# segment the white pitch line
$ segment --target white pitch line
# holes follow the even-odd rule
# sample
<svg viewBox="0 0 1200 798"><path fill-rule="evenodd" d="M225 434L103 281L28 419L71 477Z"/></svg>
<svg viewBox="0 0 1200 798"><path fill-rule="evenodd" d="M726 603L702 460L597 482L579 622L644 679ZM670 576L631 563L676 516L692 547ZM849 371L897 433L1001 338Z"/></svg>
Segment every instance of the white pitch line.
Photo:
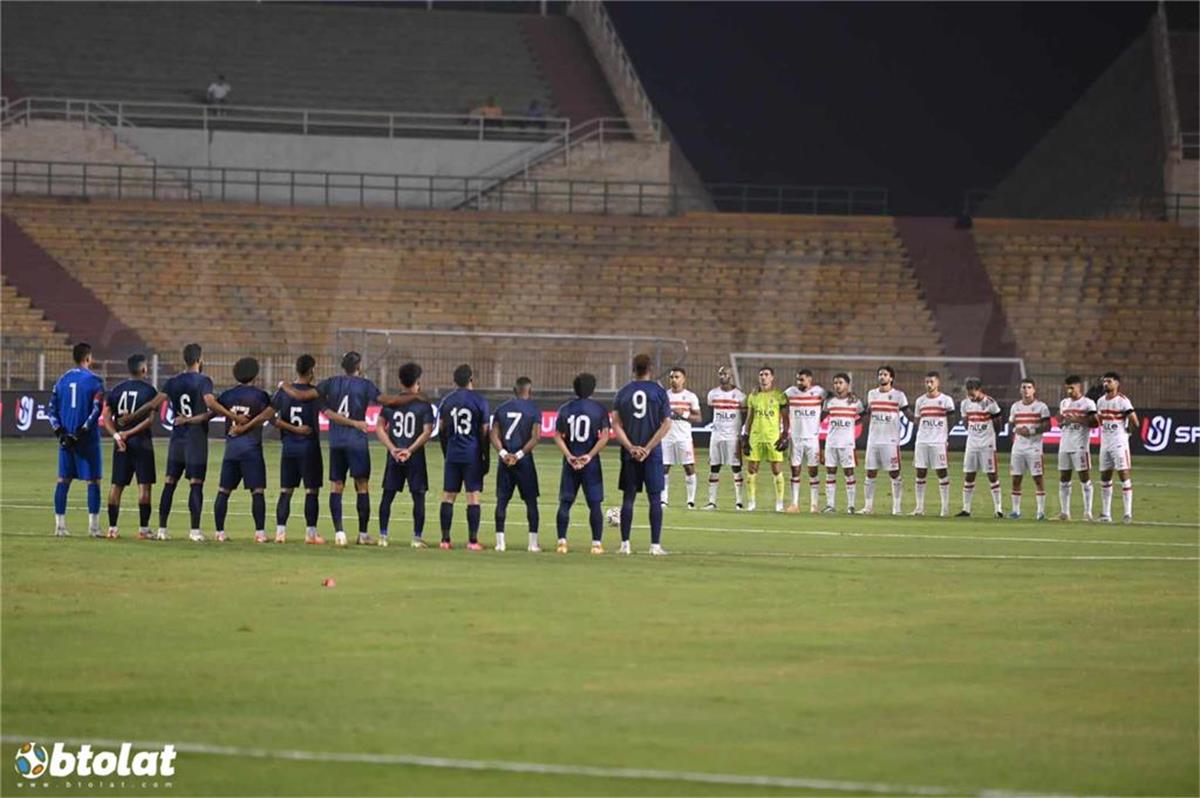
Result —
<svg viewBox="0 0 1200 798"><path fill-rule="evenodd" d="M187 742L171 743L177 752L203 755L296 761L354 763L461 770L633 780L696 783L732 786L773 787L834 792L935 796L972 795L982 798L1075 798L1071 795L996 789L966 790L941 787L762 775L749 775L618 767L447 758L418 755L327 752L224 746ZM156 742L9 734L0 737L4 743L19 743L52 739L66 744L117 747L128 741L135 748L160 749L167 743Z"/></svg>
<svg viewBox="0 0 1200 798"><path fill-rule="evenodd" d="M740 533L744 532L770 534L831 537L897 538L929 539L934 540L996 542L1021 542L1030 543L1118 545L1197 548L1200 542L1161 542L1103 539L1072 539L994 536L952 535L938 535L914 533L879 533L851 531L817 530L781 530L743 527L731 528L700 526L664 526L664 529ZM637 528L648 528L643 525Z"/></svg>
<svg viewBox="0 0 1200 798"><path fill-rule="evenodd" d="M918 554L876 554L847 552L807 553L736 551L702 551L685 550L675 553L681 557L696 556L727 557L761 557L791 559L852 559L937 560L1010 560L1051 561L1152 561L1175 562L1200 562L1200 557L1116 555L1069 555L945 554L936 553Z"/></svg>

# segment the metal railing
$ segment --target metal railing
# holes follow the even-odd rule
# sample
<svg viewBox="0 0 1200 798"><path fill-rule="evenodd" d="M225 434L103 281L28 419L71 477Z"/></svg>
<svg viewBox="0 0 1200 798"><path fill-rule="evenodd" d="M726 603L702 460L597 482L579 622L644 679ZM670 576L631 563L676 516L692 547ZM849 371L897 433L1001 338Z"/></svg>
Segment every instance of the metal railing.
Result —
<svg viewBox="0 0 1200 798"><path fill-rule="evenodd" d="M1194 131L1188 131L1180 133L1180 147L1181 157L1185 160L1195 160L1200 159L1200 132Z"/></svg>
<svg viewBox="0 0 1200 798"><path fill-rule="evenodd" d="M601 65L614 73L608 76L615 88L625 90L645 126L645 134L653 136L652 141L662 142L663 126L624 46L602 2L598 0L572 0L568 6L568 15L576 17L590 38L594 39L593 45Z"/></svg>
<svg viewBox="0 0 1200 798"><path fill-rule="evenodd" d="M424 137L487 140L547 141L561 137L570 127L566 118L514 116L486 117L468 114L378 112L279 107L150 102L48 97L27 97L14 101L0 100L0 123L6 126L38 120L49 120L100 123L114 129L141 127L296 134L400 138Z"/></svg>
<svg viewBox="0 0 1200 798"><path fill-rule="evenodd" d="M298 206L346 206L404 209L448 209L468 206L485 210L644 215L670 215L709 208L708 197L682 190L672 183L651 181L605 181L556 178L532 178L495 185L495 177L399 174L220 167L115 164L7 159L0 161L0 188L12 195L96 197L150 199L176 199ZM720 210L753 213L886 215L888 194L885 189L721 184L704 187L715 197L725 198Z"/></svg>
<svg viewBox="0 0 1200 798"><path fill-rule="evenodd" d="M1200 212L1200 193L1190 192L1172 192L1161 195L1124 197L1111 200L1098 208L1097 212L1074 218L1128 219L1168 221L1177 222L1194 217ZM968 217L991 216L982 212L983 207L992 195L992 191L981 189L971 189L964 192L963 215Z"/></svg>

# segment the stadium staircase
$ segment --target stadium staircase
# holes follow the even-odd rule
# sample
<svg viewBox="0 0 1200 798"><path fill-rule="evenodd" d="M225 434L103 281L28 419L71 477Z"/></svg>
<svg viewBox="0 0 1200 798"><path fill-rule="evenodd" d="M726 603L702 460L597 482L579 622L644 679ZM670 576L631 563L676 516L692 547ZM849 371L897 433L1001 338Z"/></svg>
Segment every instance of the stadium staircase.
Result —
<svg viewBox="0 0 1200 798"><path fill-rule="evenodd" d="M552 16L523 17L520 24L526 45L537 63L553 97L553 103L559 115L568 118L574 126L592 119L622 117L621 110L582 31L574 20L564 16Z"/></svg>
<svg viewBox="0 0 1200 798"><path fill-rule="evenodd" d="M1200 245L1196 230L1165 223L1083 222L977 219L974 226L975 246L1025 359L1040 371L1058 379L1072 371L1090 379L1112 368L1124 374L1123 390L1146 407L1194 403L1197 389L1196 368L1200 358Z"/></svg>
<svg viewBox="0 0 1200 798"><path fill-rule="evenodd" d="M231 101L240 105L462 113L493 96L507 113L520 113L533 98L554 116L554 98L525 42L522 23L526 15L302 3L117 4L90 2L64 4L27 2L3 4L0 67L30 96L99 98L173 102L202 102L207 85L221 72L232 85Z"/></svg>
<svg viewBox="0 0 1200 798"><path fill-rule="evenodd" d="M665 219L514 214L282 209L226 205L101 201L84 204L9 197L4 207L65 269L110 306L157 351L171 353L193 338L211 346L294 357L298 351L330 352L337 328L350 327L516 330L567 335L596 333L685 338L691 347L687 365L704 374L727 362L730 351L877 352L937 358L942 348L891 219L700 214ZM563 340L547 348L546 358L570 353L571 342Z"/></svg>
<svg viewBox="0 0 1200 798"><path fill-rule="evenodd" d="M27 234L18 223L8 216L7 211L0 221L0 269L4 273L4 282L44 313L44 317L73 341L86 341L92 344L98 356L119 355L145 348L146 342L114 313L113 308L139 303L136 290L125 293L108 292L109 305L103 301L85 283L93 281L75 276ZM114 272L137 271L131 265L126 254L116 253ZM165 318L165 305L149 308L149 312ZM5 348L16 346L18 341L6 339ZM53 343L61 345L61 338Z"/></svg>
<svg viewBox="0 0 1200 798"><path fill-rule="evenodd" d="M1020 357L1004 311L976 251L973 239L969 231L956 227L954 219L926 217L896 218L896 226L944 344L946 356L955 357ZM974 375L982 378L986 384L995 384L1009 375L1006 367L993 374L986 369ZM954 374L954 382L971 375Z"/></svg>
<svg viewBox="0 0 1200 798"><path fill-rule="evenodd" d="M60 349L68 345L68 335L57 329L54 322L47 319L44 313L33 305L29 298L20 294L8 281L6 276L0 284L0 333L7 349L19 348L40 349Z"/></svg>

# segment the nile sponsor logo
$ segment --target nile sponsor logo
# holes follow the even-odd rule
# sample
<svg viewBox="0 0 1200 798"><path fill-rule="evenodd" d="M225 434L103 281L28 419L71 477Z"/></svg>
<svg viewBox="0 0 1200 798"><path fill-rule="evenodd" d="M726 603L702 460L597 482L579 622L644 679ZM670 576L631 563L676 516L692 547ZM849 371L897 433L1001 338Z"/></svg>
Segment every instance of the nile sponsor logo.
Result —
<svg viewBox="0 0 1200 798"><path fill-rule="evenodd" d="M42 778L131 776L146 777L173 776L175 772L174 763L176 752L173 745L167 744L159 750L145 750L134 752L132 743L123 742L117 751L107 750L94 750L90 744L82 744L75 750L69 750L63 742L55 742L48 756L45 747L35 742L27 742L19 746L15 755L14 767L18 775L27 780L34 780Z"/></svg>

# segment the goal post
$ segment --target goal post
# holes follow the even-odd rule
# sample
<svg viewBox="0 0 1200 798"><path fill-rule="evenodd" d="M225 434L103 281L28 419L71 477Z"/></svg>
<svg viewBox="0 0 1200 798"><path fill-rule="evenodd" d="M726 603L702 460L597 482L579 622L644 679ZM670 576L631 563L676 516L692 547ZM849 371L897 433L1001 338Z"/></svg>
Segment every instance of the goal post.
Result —
<svg viewBox="0 0 1200 798"><path fill-rule="evenodd" d="M878 367L887 364L896 370L896 385L913 399L924 391L924 377L930 371L939 371L943 392L954 395L962 395L962 382L969 377L979 377L984 383L984 391L1000 401L1012 402L1019 398L1019 383L1026 375L1024 358L982 357L919 357L908 355L756 352L730 352L730 363L738 385L748 392L756 387L758 370L765 365L773 367L776 374L776 385L783 388L793 384L796 371L802 368L811 368L817 383L829 389L834 374L845 371L851 378L852 390L861 396L877 384L876 376Z"/></svg>
<svg viewBox="0 0 1200 798"><path fill-rule="evenodd" d="M509 391L519 376L530 377L537 392L571 393L574 377L582 371L596 375L598 394L614 393L630 379L632 357L639 353L649 354L657 369L685 361L689 347L685 339L648 336L567 334L486 330L340 328L335 332L333 344L335 356L352 349L363 355L363 369L385 392L398 385L398 367L409 359L422 365L424 386L450 386L454 367L465 362L473 368L477 388L490 391Z"/></svg>

